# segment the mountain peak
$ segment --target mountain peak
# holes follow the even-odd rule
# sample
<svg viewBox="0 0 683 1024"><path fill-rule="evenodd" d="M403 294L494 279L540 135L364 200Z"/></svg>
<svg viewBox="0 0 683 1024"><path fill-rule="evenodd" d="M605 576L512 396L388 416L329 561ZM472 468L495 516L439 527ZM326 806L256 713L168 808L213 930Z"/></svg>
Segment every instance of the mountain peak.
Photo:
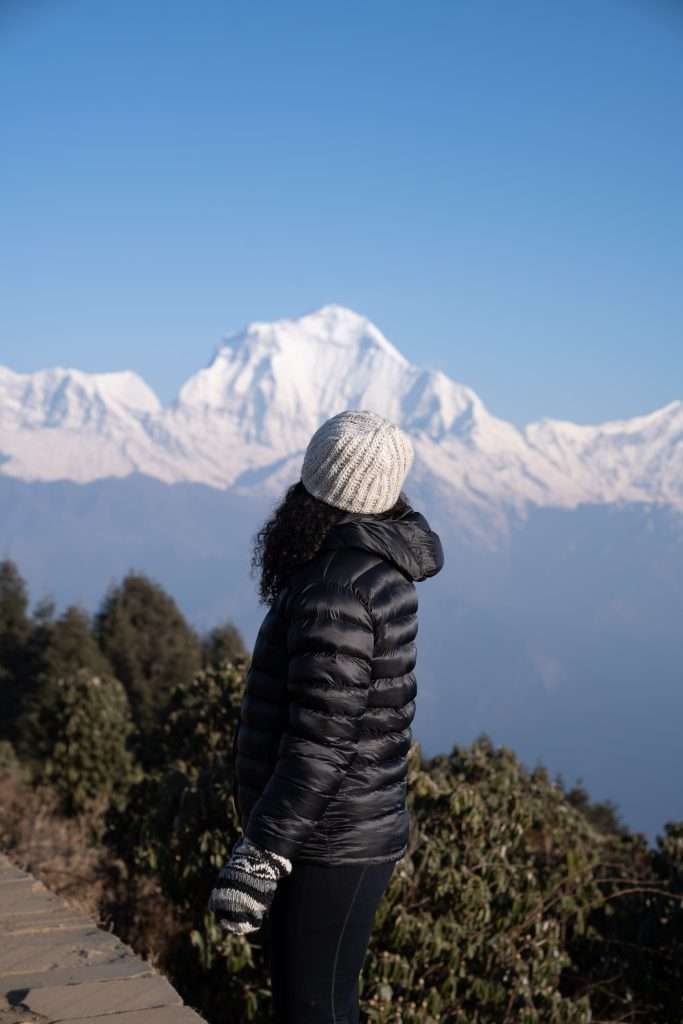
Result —
<svg viewBox="0 0 683 1024"><path fill-rule="evenodd" d="M126 408L137 414L158 414L161 410L161 404L157 396L139 375L130 371L117 371L89 373L70 367L55 366L31 373L20 374L0 366L0 391L5 409L12 409L20 419L36 417L35 423L42 423L46 416L48 422L65 421L74 416L79 417L85 411L88 416L94 406Z"/></svg>
<svg viewBox="0 0 683 1024"><path fill-rule="evenodd" d="M395 346L388 340L371 320L345 306L330 303L297 317L289 317L271 321L252 321L243 329L224 338L214 353L214 360L218 359L225 350L234 350L246 345L286 354L290 351L298 357L301 353L301 345L309 350L318 348L325 349L332 345L354 351L361 355L369 349L375 349L383 352L404 367L411 366L409 362Z"/></svg>
<svg viewBox="0 0 683 1024"><path fill-rule="evenodd" d="M307 436L325 418L345 408L367 407L389 417L400 415L399 400L416 368L392 345L369 319L341 305L329 304L297 317L285 318L271 322L253 321L239 332L224 339L208 367L191 377L181 388L175 407L185 411L214 409L232 420L241 436L246 429L249 440L279 449L284 444L295 450L305 444Z"/></svg>

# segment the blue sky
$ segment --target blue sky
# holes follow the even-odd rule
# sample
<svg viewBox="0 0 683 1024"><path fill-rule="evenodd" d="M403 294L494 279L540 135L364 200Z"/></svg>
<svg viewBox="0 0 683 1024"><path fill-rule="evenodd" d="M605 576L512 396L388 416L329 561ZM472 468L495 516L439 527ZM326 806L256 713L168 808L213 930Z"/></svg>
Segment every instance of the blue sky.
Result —
<svg viewBox="0 0 683 1024"><path fill-rule="evenodd" d="M667 0L523 0L315 2L134 0L4 0L0 13L0 108L3 154L0 170L0 363L25 372L53 364L89 370L135 369L168 401L187 376L206 363L220 338L250 321L298 315L336 301L370 317L413 363L440 368L477 391L490 410L519 424L546 416L591 423L648 412L683 396L683 18Z"/></svg>

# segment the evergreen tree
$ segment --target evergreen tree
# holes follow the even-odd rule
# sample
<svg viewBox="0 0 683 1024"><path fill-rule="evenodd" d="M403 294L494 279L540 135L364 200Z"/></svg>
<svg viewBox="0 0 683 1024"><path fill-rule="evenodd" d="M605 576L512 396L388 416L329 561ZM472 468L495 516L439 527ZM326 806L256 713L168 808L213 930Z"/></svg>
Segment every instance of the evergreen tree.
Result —
<svg viewBox="0 0 683 1024"><path fill-rule="evenodd" d="M186 622L175 602L159 585L140 573L130 572L119 586L110 587L94 620L94 629L100 648L111 664L116 676L123 684L129 696L135 724L144 736L163 718L170 694L176 686L188 684L201 666L201 645L197 635Z"/></svg>
<svg viewBox="0 0 683 1024"><path fill-rule="evenodd" d="M94 675L113 674L111 664L102 652L92 631L90 617L87 612L74 605L68 607L56 622L49 624L45 631L45 643L40 655L41 673L54 679L71 674L81 668L88 669Z"/></svg>
<svg viewBox="0 0 683 1024"><path fill-rule="evenodd" d="M202 662L204 668L216 668L227 662L232 662L245 656L246 652L244 641L240 632L234 624L228 621L213 628L202 638Z"/></svg>
<svg viewBox="0 0 683 1024"><path fill-rule="evenodd" d="M0 738L12 740L15 734L15 724L19 711L22 685L30 674L29 657L29 643L31 635L31 623L28 613L28 593L25 583L13 561L4 559L0 564Z"/></svg>
<svg viewBox="0 0 683 1024"><path fill-rule="evenodd" d="M58 678L45 677L29 703L22 721L22 738L30 752L25 762L30 768L34 783L48 783L61 795L64 813L71 814L81 812L98 800L104 799L116 806L125 799L129 786L140 777L127 742L132 732L130 708L125 689L118 680L110 676L98 676L83 667Z"/></svg>

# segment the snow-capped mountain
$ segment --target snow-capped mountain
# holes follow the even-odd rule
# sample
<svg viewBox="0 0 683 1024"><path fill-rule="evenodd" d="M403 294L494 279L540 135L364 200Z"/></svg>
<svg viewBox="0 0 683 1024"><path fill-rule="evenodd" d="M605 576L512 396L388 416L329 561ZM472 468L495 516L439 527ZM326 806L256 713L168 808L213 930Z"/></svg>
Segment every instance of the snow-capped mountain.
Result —
<svg viewBox="0 0 683 1024"><path fill-rule="evenodd" d="M256 322L220 343L209 365L187 380L175 401L165 408L141 378L130 372L93 374L58 368L22 375L0 367L0 474L28 481L72 480L80 483L138 473L167 482L192 481L241 494L277 493L297 477L307 440L322 421L345 408L369 408L399 423L413 438L417 458L405 487L426 487L462 506L490 507L538 505L573 507L584 502L655 501L683 508L683 403L678 400L648 415L589 427L547 418L520 429L490 413L475 392L438 371L412 365L369 320L342 306L328 305L305 316L268 323Z"/></svg>

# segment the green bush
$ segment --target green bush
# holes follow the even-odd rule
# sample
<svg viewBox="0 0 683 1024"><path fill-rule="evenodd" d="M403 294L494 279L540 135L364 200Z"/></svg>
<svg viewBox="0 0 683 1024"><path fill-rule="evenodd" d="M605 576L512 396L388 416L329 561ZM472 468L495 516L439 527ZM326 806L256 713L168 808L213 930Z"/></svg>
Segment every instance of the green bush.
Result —
<svg viewBox="0 0 683 1024"><path fill-rule="evenodd" d="M588 998L568 999L562 991L561 977L570 960L566 944L572 927L582 928L590 901L600 895L595 879L601 838L581 815L568 806L560 790L549 782L543 768L529 775L507 748L494 749L487 737L466 748L455 747L449 757L441 756L423 765L416 746L411 752L409 791L413 828L408 854L398 866L379 912L364 973L363 995L368 999L368 1020L381 1023L399 1019L410 1024L509 1022L554 1024L590 1021Z"/></svg>
<svg viewBox="0 0 683 1024"><path fill-rule="evenodd" d="M232 622L228 621L216 626L202 637L202 666L216 668L227 662L231 662L247 656L246 648L241 632Z"/></svg>
<svg viewBox="0 0 683 1024"><path fill-rule="evenodd" d="M367 1020L378 1024L398 1020L407 1024L524 1024L642 1019L672 1024L683 1019L682 896L680 867L682 824L668 823L659 855L648 849L644 836L605 831L570 803L541 766L529 774L509 749L494 747L486 736L467 747L454 747L449 757L439 756L423 764L413 751L409 796L415 827L408 858L399 866L381 906L364 971Z"/></svg>
<svg viewBox="0 0 683 1024"><path fill-rule="evenodd" d="M86 669L80 669L62 678L45 679L32 700L22 721L22 746L30 754L26 761L36 784L49 784L60 794L65 814L74 814L87 810L95 801L108 801L115 805L124 804L129 786L138 778L138 770L128 745L132 724L127 696L122 684L113 677L93 675Z"/></svg>

